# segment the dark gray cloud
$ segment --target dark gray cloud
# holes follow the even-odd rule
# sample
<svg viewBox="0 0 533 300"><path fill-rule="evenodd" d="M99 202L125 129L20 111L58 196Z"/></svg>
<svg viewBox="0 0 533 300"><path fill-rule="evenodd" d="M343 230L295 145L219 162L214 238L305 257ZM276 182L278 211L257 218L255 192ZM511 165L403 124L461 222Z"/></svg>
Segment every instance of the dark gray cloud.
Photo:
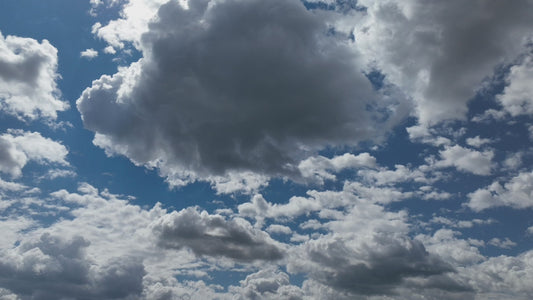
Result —
<svg viewBox="0 0 533 300"><path fill-rule="evenodd" d="M223 217L219 215L211 215L204 211L199 213L196 208L191 207L178 212L174 212L164 216L153 225L153 230L158 239L158 243L161 247L179 249L186 247L190 249L197 255L201 256L205 255L210 256L231 258L241 261L264 260L277 260L283 258L283 251L265 232L255 229L246 221L242 219L227 220Z"/></svg>
<svg viewBox="0 0 533 300"><path fill-rule="evenodd" d="M175 0L163 5L140 42L144 59L112 76L103 76L84 91L77 104L87 128L97 133L95 143L110 152L125 155L138 164L160 167L163 174L186 179L190 176L222 175L230 171L249 171L271 175L297 174L296 163L306 155L328 146L352 145L376 135L376 114L370 111L378 97L358 66L357 57L349 46L347 38L334 35L320 15L307 10L299 0L206 1L194 0L189 2L189 9L185 10Z"/></svg>
<svg viewBox="0 0 533 300"><path fill-rule="evenodd" d="M456 270L439 258L427 252L423 244L417 241L404 238L400 239L381 235L373 237L373 242L365 243L354 248L345 240L336 238L326 241L312 241L306 244L305 251L308 261L292 262L293 266L297 266L293 271L306 270L311 278L325 285L340 291L358 295L394 295L398 289L409 285L408 279L418 278L417 285L417 291L423 293L424 289L439 289L449 292L458 292L471 291L470 287L450 279L447 274Z"/></svg>
<svg viewBox="0 0 533 300"><path fill-rule="evenodd" d="M100 268L96 268L85 254L85 249L90 243L82 237L76 237L70 240L66 240L49 234L44 234L35 242L24 243L15 249L2 251L0 258L0 286L25 299L47 300L58 299L125 299L140 295L142 291L142 279L145 273L141 262L124 258L117 259Z"/></svg>

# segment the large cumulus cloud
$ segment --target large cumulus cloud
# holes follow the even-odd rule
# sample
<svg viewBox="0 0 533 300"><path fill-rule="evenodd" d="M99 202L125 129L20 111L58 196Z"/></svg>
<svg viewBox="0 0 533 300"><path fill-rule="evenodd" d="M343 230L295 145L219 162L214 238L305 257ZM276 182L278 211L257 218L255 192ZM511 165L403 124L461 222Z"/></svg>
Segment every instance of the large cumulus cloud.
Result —
<svg viewBox="0 0 533 300"><path fill-rule="evenodd" d="M376 134L376 119L386 117L376 113L377 97L371 85L358 66L359 64L346 36L335 34L320 15L307 10L298 0L252 1L231 0L227 1L189 1L189 8L185 9L176 1L170 1L162 7L141 40L142 59L112 76L103 76L86 89L77 102L85 126L96 133L95 143L110 152L125 155L137 164L160 168L161 172L177 184L201 177L245 171L271 175L297 175L297 163L308 154L328 146L353 145Z"/></svg>

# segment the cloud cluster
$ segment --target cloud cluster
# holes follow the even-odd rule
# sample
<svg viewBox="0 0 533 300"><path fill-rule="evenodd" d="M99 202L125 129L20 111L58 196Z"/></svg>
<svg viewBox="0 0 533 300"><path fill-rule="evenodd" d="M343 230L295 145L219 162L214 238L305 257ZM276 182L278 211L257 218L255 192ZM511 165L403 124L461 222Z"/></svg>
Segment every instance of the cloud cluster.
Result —
<svg viewBox="0 0 533 300"><path fill-rule="evenodd" d="M346 38L331 34L324 18L308 10L298 1L190 1L188 10L174 1L165 3L141 40L142 59L112 76L104 75L83 92L77 103L86 127L96 133L94 143L112 154L123 154L138 164L156 168L173 183L183 184L195 179L246 171L273 176L298 176L298 162L326 146L352 146L363 140L373 138L390 125L385 121L377 122L393 112L383 112L383 104L359 66L357 57Z"/></svg>
<svg viewBox="0 0 533 300"><path fill-rule="evenodd" d="M24 120L34 120L40 118L55 120L59 111L63 111L69 108L69 104L61 100L56 81L59 77L57 73L57 49L44 39L41 43L33 39L7 35L5 38L0 31L0 111Z"/></svg>
<svg viewBox="0 0 533 300"><path fill-rule="evenodd" d="M473 97L485 78L492 76L496 67L506 63L510 63L526 50L526 43L532 38L530 29L533 24L530 12L533 8L531 1L521 0L505 3L497 0L481 1L467 1L457 0L441 2L417 0L401 1L397 0L385 1L361 0L356 4L366 7L367 16L359 23L355 24L355 45L370 64L382 72L388 81L396 85L414 100L416 110L414 114L422 125L426 126L435 124L445 120L462 119L466 116L468 101Z"/></svg>
<svg viewBox="0 0 533 300"><path fill-rule="evenodd" d="M0 286L1 286L22 297L30 299L62 299L66 298L87 299L124 299L130 296L138 296L142 291L142 278L144 274L144 267L138 262L125 259L113 262L102 268L95 267L86 256L85 249L90 243L82 237L75 237L71 240L67 240L48 234L42 234L37 241L24 243L17 247L7 251L3 249L0 258Z"/></svg>
<svg viewBox="0 0 533 300"><path fill-rule="evenodd" d="M22 173L22 169L30 160L41 164L56 164L65 166L69 165L66 159L68 152L67 148L59 142L43 137L39 132L27 132L20 130L8 130L8 132L0 135L0 172L9 174L13 177L19 177Z"/></svg>

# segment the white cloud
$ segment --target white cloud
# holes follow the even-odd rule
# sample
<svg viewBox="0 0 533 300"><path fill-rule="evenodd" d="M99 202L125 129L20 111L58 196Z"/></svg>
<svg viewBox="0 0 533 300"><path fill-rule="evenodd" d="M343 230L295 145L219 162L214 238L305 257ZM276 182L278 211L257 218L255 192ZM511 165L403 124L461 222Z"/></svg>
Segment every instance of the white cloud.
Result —
<svg viewBox="0 0 533 300"><path fill-rule="evenodd" d="M111 46L108 46L104 48L104 53L109 54L116 54L116 50Z"/></svg>
<svg viewBox="0 0 533 300"><path fill-rule="evenodd" d="M368 168L374 168L376 165L376 159L368 153L364 152L357 155L357 156L350 153L346 153L340 156L336 156L330 159L323 156L313 156L301 161L298 165L298 168L301 174L305 179L319 184L323 184L325 180L335 180L336 176L332 173L337 173L345 169Z"/></svg>
<svg viewBox="0 0 533 300"><path fill-rule="evenodd" d="M148 25L150 20L156 16L158 9L169 0L130 0L123 3L120 19L112 20L104 26L100 24L93 28L93 33L100 38L107 42L113 49L122 49L124 46L124 42L132 42L134 46L139 47L140 40L142 34L148 31ZM93 1L93 10L104 3L103 1ZM106 1L110 6L118 4L119 0ZM109 48L107 53L112 53Z"/></svg>
<svg viewBox="0 0 533 300"><path fill-rule="evenodd" d="M90 59L94 58L98 56L98 51L95 50L91 48L89 49L87 49L81 52L80 55L82 57Z"/></svg>
<svg viewBox="0 0 533 300"><path fill-rule="evenodd" d="M524 153L522 152L515 152L517 153L512 153L508 155L507 156L503 162L503 165L507 168L511 170L515 170L519 168L522 165Z"/></svg>
<svg viewBox="0 0 533 300"><path fill-rule="evenodd" d="M533 86L530 84L533 79L533 58L529 56L524 59L522 63L511 67L509 75L506 79L507 85L501 95L498 95L497 98L507 112L514 116L529 114L533 114Z"/></svg>
<svg viewBox="0 0 533 300"><path fill-rule="evenodd" d="M457 267L471 266L484 260L485 258L479 251L477 243L473 243L467 240L458 238L461 234L460 232L448 229L439 229L432 235L422 235L424 234L417 235L416 239L422 241L429 251L438 255L445 261Z"/></svg>
<svg viewBox="0 0 533 300"><path fill-rule="evenodd" d="M34 120L40 118L56 120L58 111L63 111L69 108L69 104L61 100L56 81L60 76L57 72L57 50L46 39L40 43L33 39L14 36L3 36L0 31L0 111L24 120Z"/></svg>
<svg viewBox="0 0 533 300"><path fill-rule="evenodd" d="M282 225L276 224L271 224L273 225L269 225L267 229L266 227L266 231L272 234L273 233L284 234L288 235L292 234L292 231L290 227Z"/></svg>
<svg viewBox="0 0 533 300"><path fill-rule="evenodd" d="M481 299L502 299L503 296L508 299L527 300L533 293L533 288L531 284L533 281L533 251L527 251L515 257L502 255L503 256L493 257L478 265L465 270L465 275L469 277L471 283L478 292L477 298Z"/></svg>
<svg viewBox="0 0 533 300"><path fill-rule="evenodd" d="M533 207L533 172L522 172L512 178L502 186L499 182L494 182L490 185L484 188L477 189L475 192L468 194L469 202L465 205L476 211L480 211L494 207L505 206L509 206L518 209Z"/></svg>
<svg viewBox="0 0 533 300"><path fill-rule="evenodd" d="M488 138L480 138L480 136L476 136L476 137L466 139L466 143L470 146L478 148L482 147L484 145L492 143L494 141Z"/></svg>
<svg viewBox="0 0 533 300"><path fill-rule="evenodd" d="M503 239L503 240L499 238L493 238L487 243L490 245L501 248L508 249L509 249L516 246L517 244L508 238Z"/></svg>
<svg viewBox="0 0 533 300"><path fill-rule="evenodd" d="M496 1L433 1L413 0L405 1L393 0L385 1L361 0L356 3L367 8L365 17L361 23L355 25L354 34L356 38L354 45L372 66L383 72L388 81L399 86L407 95L412 97L417 108L414 114L422 125L427 126L451 119L464 119L467 111L467 103L475 94L476 88L480 86L485 77L493 75L494 68L504 62L510 62L525 50L525 39L531 36L529 29L533 23L529 13L533 8L530 1L524 0L503 3Z"/></svg>
<svg viewBox="0 0 533 300"><path fill-rule="evenodd" d="M492 160L494 156L494 152L491 150L487 150L482 152L462 147L458 145L445 147L444 150L439 151L442 160L436 162L434 165L439 168L455 166L459 171L468 172L473 174L486 176L491 174L493 168L493 164Z"/></svg>
<svg viewBox="0 0 533 300"><path fill-rule="evenodd" d="M242 286L236 287L231 287L230 292L234 294L234 300L257 299L277 299L290 300L303 299L303 291L298 287L290 284L289 278L288 274L272 268L268 268L249 275L245 279L240 282Z"/></svg>
<svg viewBox="0 0 533 300"><path fill-rule="evenodd" d="M19 177L22 173L22 169L30 160L41 164L57 164L65 166L69 165L66 159L68 152L67 148L60 143L44 137L39 132L25 132L21 130L8 130L8 132L0 135L0 171L9 174L14 177Z"/></svg>

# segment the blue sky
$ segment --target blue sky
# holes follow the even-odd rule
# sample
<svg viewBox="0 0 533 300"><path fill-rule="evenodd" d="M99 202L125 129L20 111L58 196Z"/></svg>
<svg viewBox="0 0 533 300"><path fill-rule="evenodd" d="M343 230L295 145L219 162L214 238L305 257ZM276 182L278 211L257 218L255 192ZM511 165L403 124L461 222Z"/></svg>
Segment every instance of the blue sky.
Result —
<svg viewBox="0 0 533 300"><path fill-rule="evenodd" d="M533 291L533 168L533 90L532 1L448 1L230 0L94 0L72 1L3 0L0 4L0 223L0 299L529 299Z"/></svg>

